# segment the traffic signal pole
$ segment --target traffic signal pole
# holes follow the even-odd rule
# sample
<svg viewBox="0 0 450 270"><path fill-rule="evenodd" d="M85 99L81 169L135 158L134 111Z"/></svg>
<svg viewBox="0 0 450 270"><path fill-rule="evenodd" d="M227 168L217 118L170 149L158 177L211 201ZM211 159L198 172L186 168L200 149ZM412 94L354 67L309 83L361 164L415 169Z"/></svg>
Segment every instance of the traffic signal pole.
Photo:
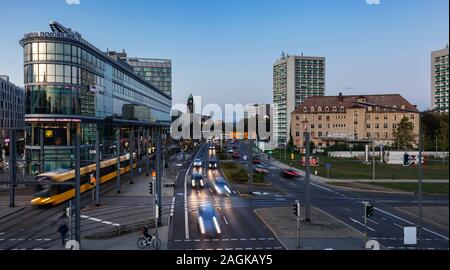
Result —
<svg viewBox="0 0 450 270"><path fill-rule="evenodd" d="M156 137L156 189L156 195L157 215L159 216L161 212L161 205L162 207L161 201L161 197L162 167L162 152L161 137L161 133L158 133ZM160 216L157 220L157 226L161 225L161 218Z"/></svg>
<svg viewBox="0 0 450 270"><path fill-rule="evenodd" d="M78 124L77 127L75 138L75 240L80 244L81 233L80 226L80 171L80 127Z"/></svg>
<svg viewBox="0 0 450 270"><path fill-rule="evenodd" d="M364 240L363 247L365 248L367 241L368 237L367 228L367 209L368 203L366 202L363 203L364 209L364 219L365 223L364 228Z"/></svg>
<svg viewBox="0 0 450 270"><path fill-rule="evenodd" d="M117 154L117 170L116 187L116 191L119 195L121 192L121 173L120 175L121 167L121 163L120 165L121 157L121 152L120 133L120 128L118 125L117 130L116 136L116 140L117 146L116 144Z"/></svg>
<svg viewBox="0 0 450 270"><path fill-rule="evenodd" d="M13 129L9 130L9 153L10 157L9 166L10 181L9 188L9 196L10 202L9 206L12 208L15 207L15 196L16 174L16 146L15 131L16 130Z"/></svg>
<svg viewBox="0 0 450 270"><path fill-rule="evenodd" d="M95 152L96 154L96 174L95 178L96 180L95 184L96 192L96 205L97 207L100 206L100 157L99 136L99 128L97 125L96 134Z"/></svg>
<svg viewBox="0 0 450 270"><path fill-rule="evenodd" d="M310 134L311 133L307 132L305 133L306 153L305 159L306 163L305 175L306 187L306 200L305 217L305 221L308 222L310 221L310 199L311 201L310 194Z"/></svg>

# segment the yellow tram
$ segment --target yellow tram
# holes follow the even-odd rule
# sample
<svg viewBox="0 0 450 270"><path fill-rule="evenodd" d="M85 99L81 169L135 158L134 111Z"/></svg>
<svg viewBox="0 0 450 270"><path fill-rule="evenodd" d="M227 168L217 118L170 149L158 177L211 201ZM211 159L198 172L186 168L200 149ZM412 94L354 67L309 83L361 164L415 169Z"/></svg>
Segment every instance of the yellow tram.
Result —
<svg viewBox="0 0 450 270"><path fill-rule="evenodd" d="M75 197L75 189L74 185L75 179L75 170L60 169L50 172L41 174L37 176L37 191L33 196L30 204L39 206L48 205L54 206L62 203ZM117 158L104 161L100 163L100 185L117 177ZM80 168L80 193L83 193L94 188L95 184L91 184L91 174L95 175L96 164L93 164ZM126 156L120 156L120 175L124 174L130 171L130 159ZM133 168L137 167L137 163L133 163Z"/></svg>

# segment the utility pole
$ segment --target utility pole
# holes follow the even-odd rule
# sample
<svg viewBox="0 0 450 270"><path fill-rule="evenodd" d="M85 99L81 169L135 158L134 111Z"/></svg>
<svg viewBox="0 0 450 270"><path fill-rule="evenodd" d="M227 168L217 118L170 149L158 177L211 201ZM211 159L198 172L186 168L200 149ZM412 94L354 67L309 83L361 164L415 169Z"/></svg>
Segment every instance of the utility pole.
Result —
<svg viewBox="0 0 450 270"><path fill-rule="evenodd" d="M305 217L305 221L308 222L310 221L310 199L311 201L310 194L310 133L306 131L305 135L306 151L305 156L306 168L305 172L306 190L306 200Z"/></svg>
<svg viewBox="0 0 450 270"><path fill-rule="evenodd" d="M253 144L253 140L249 138L248 143L249 141L249 155L248 159L249 165L249 193L252 194L253 194L253 180L254 175L253 168L253 157L252 152Z"/></svg>
<svg viewBox="0 0 450 270"><path fill-rule="evenodd" d="M363 245L365 248L368 239L367 226L367 210L368 202L363 201L365 202L363 202L364 210L364 223L365 221L364 226L364 241Z"/></svg>
<svg viewBox="0 0 450 270"><path fill-rule="evenodd" d="M156 187L157 197L156 201L157 206L156 210L158 211L158 216L160 216L162 203L161 205L161 192L162 172L162 156L161 133L158 132L156 136L156 165L155 163L156 169ZM157 221L157 226L161 225L161 216Z"/></svg>
<svg viewBox="0 0 450 270"><path fill-rule="evenodd" d="M149 176L149 155L148 151L149 147L149 133L148 126L145 130L145 141L144 139L145 145L145 150L146 162L145 160L146 168L146 176Z"/></svg>
<svg viewBox="0 0 450 270"><path fill-rule="evenodd" d="M375 142L376 141L372 140L372 152L373 168L373 181L375 181Z"/></svg>
<svg viewBox="0 0 450 270"><path fill-rule="evenodd" d="M418 189L419 197L419 220L418 241L418 246L420 250L422 246L422 244L421 246L422 234L422 226L423 214L422 195L423 181L422 158L423 145L422 126L422 118L420 114L419 115L419 159L418 163L419 177L419 191Z"/></svg>
<svg viewBox="0 0 450 270"><path fill-rule="evenodd" d="M80 225L80 125L78 124L76 129L75 142L75 239L79 244L80 242L80 232L81 234Z"/></svg>
<svg viewBox="0 0 450 270"><path fill-rule="evenodd" d="M297 230L297 237L298 247L300 250L301 246L301 242L300 227L301 207L300 202L299 200L296 200L294 204L294 215L296 216Z"/></svg>
<svg viewBox="0 0 450 270"><path fill-rule="evenodd" d="M121 167L121 152L120 133L120 126L117 126L116 139L116 143L117 143L116 147L117 151L117 170L116 187L116 191L119 195L121 192L121 173L120 175Z"/></svg>
<svg viewBox="0 0 450 270"><path fill-rule="evenodd" d="M96 192L96 205L97 207L100 206L100 149L99 144L100 139L99 132L99 127L97 123L96 134L95 153L96 153L95 158L96 156L96 174L95 178L96 180L95 184Z"/></svg>
<svg viewBox="0 0 450 270"><path fill-rule="evenodd" d="M44 165L45 156L44 151L45 151L44 146L44 130L41 126L40 131L40 169L39 167L41 175L43 173L44 173L45 168Z"/></svg>
<svg viewBox="0 0 450 270"><path fill-rule="evenodd" d="M129 142L130 160L130 184L133 184L133 166L134 166L133 162L134 142L134 130L132 126L130 129L129 138Z"/></svg>
<svg viewBox="0 0 450 270"><path fill-rule="evenodd" d="M11 208L15 207L15 195L16 175L16 146L15 131L16 130L13 129L9 130L9 148L10 162L9 166L10 180L10 186L9 184L10 190L9 189L10 206Z"/></svg>

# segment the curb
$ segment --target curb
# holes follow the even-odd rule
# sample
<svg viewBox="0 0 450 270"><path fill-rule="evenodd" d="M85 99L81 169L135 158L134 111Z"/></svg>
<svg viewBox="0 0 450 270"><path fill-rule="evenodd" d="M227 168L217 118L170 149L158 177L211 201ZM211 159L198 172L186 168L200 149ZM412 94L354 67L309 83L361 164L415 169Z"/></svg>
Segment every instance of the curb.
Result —
<svg viewBox="0 0 450 270"><path fill-rule="evenodd" d="M397 191L388 191L372 190L356 188L345 187L336 185L333 185L327 182L323 182L323 184L327 185L334 188L339 189L348 190L358 192L365 192L378 193L391 194L410 195L414 195L417 193L413 192Z"/></svg>

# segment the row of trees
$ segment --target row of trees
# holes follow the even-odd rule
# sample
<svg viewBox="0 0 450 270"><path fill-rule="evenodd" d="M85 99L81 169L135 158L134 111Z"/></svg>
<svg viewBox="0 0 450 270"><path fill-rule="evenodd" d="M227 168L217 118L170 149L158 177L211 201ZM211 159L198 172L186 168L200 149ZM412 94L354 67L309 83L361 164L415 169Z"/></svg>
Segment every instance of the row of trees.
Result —
<svg viewBox="0 0 450 270"><path fill-rule="evenodd" d="M449 147L449 113L436 113L428 112L421 115L422 124L423 148L426 151L448 151ZM392 146L393 149L413 149L418 141L418 134L413 133L414 129L413 123L406 117L402 119L394 133L394 143Z"/></svg>

